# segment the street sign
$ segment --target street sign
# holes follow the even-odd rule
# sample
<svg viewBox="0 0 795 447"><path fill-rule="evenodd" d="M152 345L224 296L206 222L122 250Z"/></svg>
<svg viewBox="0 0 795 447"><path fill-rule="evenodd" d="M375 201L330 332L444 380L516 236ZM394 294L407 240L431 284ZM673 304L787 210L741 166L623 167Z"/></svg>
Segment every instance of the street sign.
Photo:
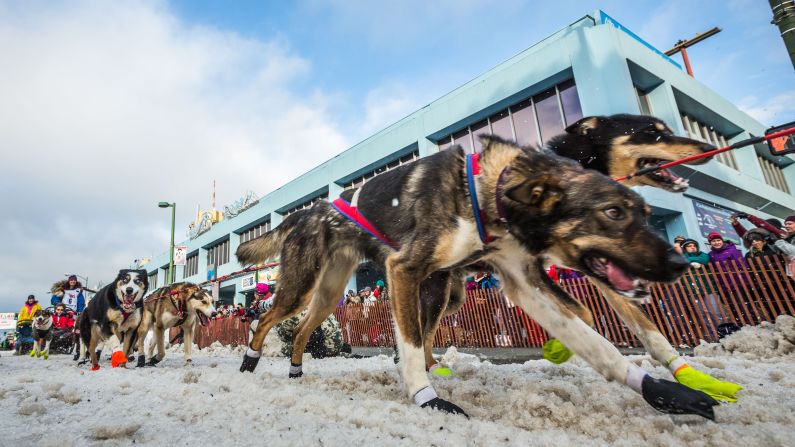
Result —
<svg viewBox="0 0 795 447"><path fill-rule="evenodd" d="M16 325L15 313L0 313L0 330L9 329L15 329Z"/></svg>
<svg viewBox="0 0 795 447"><path fill-rule="evenodd" d="M775 156L783 155L793 153L795 153L795 134L790 134L768 140L768 146L771 154ZM766 131L764 135L769 135L777 132L795 127L795 121L787 124L771 128Z"/></svg>

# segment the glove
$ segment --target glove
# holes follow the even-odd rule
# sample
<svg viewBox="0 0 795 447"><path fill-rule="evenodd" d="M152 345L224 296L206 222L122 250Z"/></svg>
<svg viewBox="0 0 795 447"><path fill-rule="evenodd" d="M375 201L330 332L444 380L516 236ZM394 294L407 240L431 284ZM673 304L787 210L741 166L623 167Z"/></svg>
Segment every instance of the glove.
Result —
<svg viewBox="0 0 795 447"><path fill-rule="evenodd" d="M677 369L674 374L675 379L680 383L690 388L702 391L715 399L730 402L737 402L736 394L743 388L739 385L729 382L720 381L685 364Z"/></svg>
<svg viewBox="0 0 795 447"><path fill-rule="evenodd" d="M556 364L561 364L569 360L573 356L573 352L570 350L558 340L553 338L547 341L543 346L542 353L543 351L543 357L549 361Z"/></svg>

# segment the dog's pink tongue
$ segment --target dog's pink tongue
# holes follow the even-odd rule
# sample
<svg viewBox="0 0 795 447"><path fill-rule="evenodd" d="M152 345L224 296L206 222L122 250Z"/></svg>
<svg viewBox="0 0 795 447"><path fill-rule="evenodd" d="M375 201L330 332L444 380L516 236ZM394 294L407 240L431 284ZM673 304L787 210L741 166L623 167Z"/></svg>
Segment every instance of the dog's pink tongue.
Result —
<svg viewBox="0 0 795 447"><path fill-rule="evenodd" d="M629 276L619 268L612 263L608 263L606 270L607 277L611 284L617 289L623 291L628 291L634 289L634 279Z"/></svg>

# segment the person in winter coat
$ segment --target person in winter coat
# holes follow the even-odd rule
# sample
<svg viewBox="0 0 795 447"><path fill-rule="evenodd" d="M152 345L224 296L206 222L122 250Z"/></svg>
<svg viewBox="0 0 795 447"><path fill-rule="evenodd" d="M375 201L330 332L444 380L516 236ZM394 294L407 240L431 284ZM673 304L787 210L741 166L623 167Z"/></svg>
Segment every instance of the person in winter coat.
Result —
<svg viewBox="0 0 795 447"><path fill-rule="evenodd" d="M19 312L17 320L17 325L26 324L32 324L32 322L35 312L42 309L35 297L35 296L31 294L27 297L26 301L23 305Z"/></svg>
<svg viewBox="0 0 795 447"><path fill-rule="evenodd" d="M60 281L55 283L51 289L52 296L51 299L51 304L54 306L59 303L63 303L67 307L74 310L78 313L82 313L85 307L85 299L83 293L83 286L77 279L77 275L70 275L66 281Z"/></svg>
<svg viewBox="0 0 795 447"><path fill-rule="evenodd" d="M694 306L701 316L703 321L708 324L708 320L704 316L704 309L705 307L715 328L723 322L722 313L719 307L721 305L715 297L714 293L711 275L707 275L704 267L710 262L710 258L708 254L701 251L698 242L692 239L685 239L679 244L683 250L683 255L690 263L690 274L683 277L683 282L689 290L689 294L694 301ZM698 305L699 299L703 299L705 306ZM714 337L717 337L717 332L712 330Z"/></svg>
<svg viewBox="0 0 795 447"><path fill-rule="evenodd" d="M71 312L67 312L65 307L61 302L55 306L54 312L52 316L53 327L59 329L71 329L75 324L74 316Z"/></svg>
<svg viewBox="0 0 795 447"><path fill-rule="evenodd" d="M783 235L783 239L776 240L774 243L775 248L777 249L787 257L787 274L791 277L795 277L795 215L786 217L784 225L785 231Z"/></svg>
<svg viewBox="0 0 795 447"><path fill-rule="evenodd" d="M762 228L754 228L746 233L743 237L744 244L749 250L745 256L746 260L761 257L773 256L778 254L777 250L769 245L767 241L770 240L773 235L770 231Z"/></svg>

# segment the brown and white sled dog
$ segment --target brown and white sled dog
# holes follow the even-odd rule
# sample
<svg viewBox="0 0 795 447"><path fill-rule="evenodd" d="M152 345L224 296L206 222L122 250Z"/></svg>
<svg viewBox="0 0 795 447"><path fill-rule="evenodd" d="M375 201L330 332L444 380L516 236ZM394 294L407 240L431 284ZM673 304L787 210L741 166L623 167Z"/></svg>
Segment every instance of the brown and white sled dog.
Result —
<svg viewBox="0 0 795 447"><path fill-rule="evenodd" d="M639 195L599 173L549 151L525 148L494 138L484 138L484 149L477 159L454 147L373 178L356 191L345 191L336 206L323 202L289 216L276 229L239 247L237 257L243 265L281 256L281 291L268 312L263 315L239 370L254 371L267 333L276 324L310 306L295 335L290 376L301 376L301 359L309 334L334 308L347 280L363 257L385 264L401 362L401 373L410 397L419 405L463 414L459 407L438 397L427 377L425 353L448 303L456 272L475 262L484 262L499 273L507 296L606 378L627 384L656 409L672 413L693 413L712 418L715 401L703 393L672 382L654 379L626 359L577 315L585 309L548 278L543 268L547 257L554 263L583 271L621 295L638 298L647 296L650 281L673 281L686 270L689 264L647 225L650 209ZM367 217L368 223L354 223L339 212L347 207Z"/></svg>
<svg viewBox="0 0 795 447"><path fill-rule="evenodd" d="M50 347L53 336L53 332L52 327L53 323L52 319L52 315L49 309L39 309L34 314L32 327L33 327L32 335L34 340L34 345L33 349L30 353L30 357L43 357L48 360Z"/></svg>
<svg viewBox="0 0 795 447"><path fill-rule="evenodd" d="M92 365L92 371L98 370L99 366L96 348L102 342L106 342L112 352L111 362L113 367L126 365L142 315L143 299L148 289L148 278L146 270L138 270L124 269L119 271L115 280L98 291L86 307L79 320L80 335L84 345L88 351Z"/></svg>
<svg viewBox="0 0 795 447"><path fill-rule="evenodd" d="M162 361L165 355L164 340L164 332L173 327L181 327L183 332L184 356L187 363L192 362L192 349L195 329L198 322L202 327L207 325L216 312L211 295L195 284L185 282L170 285L157 290L150 296L145 299L142 320L137 332L138 367L145 367L144 341L150 329L154 331L154 337L158 352L156 358L153 354L154 345L150 344L146 354L150 359L148 365L153 366Z"/></svg>

